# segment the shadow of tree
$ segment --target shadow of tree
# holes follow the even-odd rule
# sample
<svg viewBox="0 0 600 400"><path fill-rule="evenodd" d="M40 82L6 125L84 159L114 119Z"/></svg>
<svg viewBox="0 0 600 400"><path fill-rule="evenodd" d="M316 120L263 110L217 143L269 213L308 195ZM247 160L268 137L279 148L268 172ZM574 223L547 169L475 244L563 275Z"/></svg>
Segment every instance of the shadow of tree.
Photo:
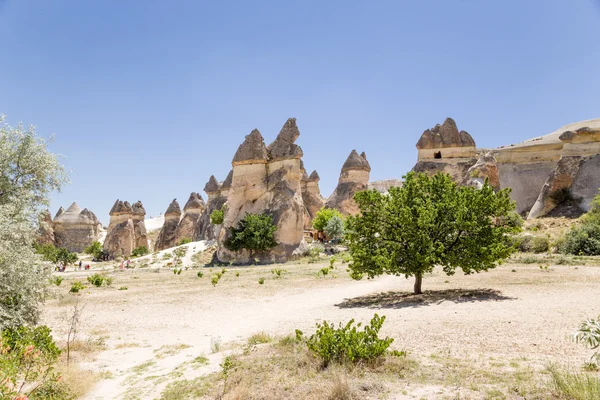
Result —
<svg viewBox="0 0 600 400"><path fill-rule="evenodd" d="M494 301L515 300L516 298L505 296L498 290L490 289L447 289L449 290L429 291L425 291L420 295L416 295L412 293L394 291L377 293L345 300L341 303L334 305L340 308L396 308L419 307L441 304L445 301L460 303L488 301Z"/></svg>

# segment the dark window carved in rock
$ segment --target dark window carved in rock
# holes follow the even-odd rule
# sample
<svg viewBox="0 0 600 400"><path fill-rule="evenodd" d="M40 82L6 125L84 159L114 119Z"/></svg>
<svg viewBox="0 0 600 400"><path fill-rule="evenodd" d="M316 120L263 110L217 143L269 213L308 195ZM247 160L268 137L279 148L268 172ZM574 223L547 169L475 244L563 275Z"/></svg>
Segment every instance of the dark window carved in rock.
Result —
<svg viewBox="0 0 600 400"><path fill-rule="evenodd" d="M442 158L441 151L439 152L434 152L434 159L440 159Z"/></svg>

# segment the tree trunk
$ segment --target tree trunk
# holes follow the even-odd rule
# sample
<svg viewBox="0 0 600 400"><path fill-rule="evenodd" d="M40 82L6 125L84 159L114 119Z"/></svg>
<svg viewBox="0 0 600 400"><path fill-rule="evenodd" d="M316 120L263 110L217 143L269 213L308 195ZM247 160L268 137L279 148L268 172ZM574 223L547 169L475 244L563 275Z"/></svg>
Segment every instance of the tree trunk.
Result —
<svg viewBox="0 0 600 400"><path fill-rule="evenodd" d="M422 285L422 281L423 275L422 277L422 272L418 272L415 274L414 293L415 294L422 294L422 288L421 290Z"/></svg>

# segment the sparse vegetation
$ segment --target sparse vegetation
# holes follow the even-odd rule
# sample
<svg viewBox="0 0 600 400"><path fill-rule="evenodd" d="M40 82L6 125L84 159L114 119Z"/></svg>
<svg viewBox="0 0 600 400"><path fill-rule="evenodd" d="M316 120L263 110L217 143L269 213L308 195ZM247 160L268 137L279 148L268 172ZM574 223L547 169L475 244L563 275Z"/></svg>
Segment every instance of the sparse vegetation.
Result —
<svg viewBox="0 0 600 400"><path fill-rule="evenodd" d="M263 285L265 281L265 279L266 278L262 277L258 279L258 283L261 285Z"/></svg>
<svg viewBox="0 0 600 400"><path fill-rule="evenodd" d="M600 316L596 319L588 319L581 324L576 333L571 336L573 340L578 343L582 343L592 350L595 350L591 358L597 365L600 364L600 342Z"/></svg>
<svg viewBox="0 0 600 400"><path fill-rule="evenodd" d="M244 249L250 251L250 259L256 252L263 252L272 248L277 245L274 234L277 228L273 222L272 216L265 214L248 214L239 222L238 226L229 228L229 237L225 240L224 245L228 250L235 251L239 251Z"/></svg>
<svg viewBox="0 0 600 400"><path fill-rule="evenodd" d="M91 255L92 255L93 259L98 260L100 260L103 254L103 250L102 245L99 241L93 241L91 245L84 249L84 253Z"/></svg>
<svg viewBox="0 0 600 400"><path fill-rule="evenodd" d="M141 257L147 255L149 252L148 248L145 246L139 246L132 250L131 257Z"/></svg>
<svg viewBox="0 0 600 400"><path fill-rule="evenodd" d="M87 281L92 285L96 287L101 287L104 283L107 287L108 286L113 283L112 282L112 278L109 280L107 276L96 273L87 277Z"/></svg>
<svg viewBox="0 0 600 400"><path fill-rule="evenodd" d="M187 237L183 238L179 241L178 241L176 245L179 246L183 246L181 245L187 244L192 242L192 239Z"/></svg>
<svg viewBox="0 0 600 400"><path fill-rule="evenodd" d="M224 211L221 209L217 210L214 210L210 215L210 219L212 224L217 225L219 225L223 223L224 219Z"/></svg>
<svg viewBox="0 0 600 400"><path fill-rule="evenodd" d="M86 287L79 281L74 281L71 285L70 292L73 293L77 293L81 290L85 289Z"/></svg>
<svg viewBox="0 0 600 400"><path fill-rule="evenodd" d="M50 279L50 283L56 285L56 286L60 286L62 283L64 279L63 277L59 276L55 276L51 278Z"/></svg>

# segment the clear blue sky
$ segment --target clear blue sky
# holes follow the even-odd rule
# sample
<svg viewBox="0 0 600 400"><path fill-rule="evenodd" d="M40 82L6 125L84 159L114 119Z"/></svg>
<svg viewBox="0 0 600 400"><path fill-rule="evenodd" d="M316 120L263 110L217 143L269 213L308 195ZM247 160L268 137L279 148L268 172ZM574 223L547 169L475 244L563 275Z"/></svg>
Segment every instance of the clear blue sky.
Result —
<svg viewBox="0 0 600 400"><path fill-rule="evenodd" d="M306 168L320 172L322 193L327 197L333 191L343 162L351 150L366 151L372 167L371 179L399 178L415 164L417 153L414 145L423 131L450 116L474 137L479 147L494 147L545 134L571 122L600 117L600 2L596 0L522 0L264 1L162 1L0 0L0 110L13 125L20 121L37 125L39 135L57 134L51 150L65 155L64 163L71 171L71 184L53 198L52 211L73 201L91 209L106 224L109 210L115 200L143 201L149 216L163 212L174 197L184 204L191 191L201 191L210 175L224 180L237 147L253 128L258 128L270 143L288 117L297 117Z"/></svg>

